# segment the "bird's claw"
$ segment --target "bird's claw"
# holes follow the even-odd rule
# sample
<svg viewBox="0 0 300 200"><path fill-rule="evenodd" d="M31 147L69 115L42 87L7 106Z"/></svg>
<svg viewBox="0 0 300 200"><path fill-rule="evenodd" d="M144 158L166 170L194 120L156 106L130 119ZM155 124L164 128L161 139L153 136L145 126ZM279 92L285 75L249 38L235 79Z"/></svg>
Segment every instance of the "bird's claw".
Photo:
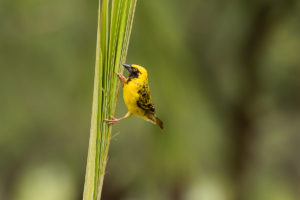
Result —
<svg viewBox="0 0 300 200"><path fill-rule="evenodd" d="M115 72L117 76L118 76L122 83L123 81L123 84L126 80L126 78L122 75L124 74L118 73Z"/></svg>
<svg viewBox="0 0 300 200"><path fill-rule="evenodd" d="M110 123L108 124L112 124L118 121L115 117L111 116L111 119L104 119L104 121Z"/></svg>

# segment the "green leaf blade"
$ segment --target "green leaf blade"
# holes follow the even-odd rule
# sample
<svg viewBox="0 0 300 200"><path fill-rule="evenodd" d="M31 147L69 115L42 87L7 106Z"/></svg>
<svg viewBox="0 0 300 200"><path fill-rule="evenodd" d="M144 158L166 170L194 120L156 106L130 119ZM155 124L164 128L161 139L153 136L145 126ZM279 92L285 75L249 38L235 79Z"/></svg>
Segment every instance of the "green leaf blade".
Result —
<svg viewBox="0 0 300 200"><path fill-rule="evenodd" d="M86 200L96 200L101 198L102 187L104 178L112 127L107 123L102 120L109 118L113 115L115 110L120 83L115 73L122 71L121 64L125 62L134 13L135 11L136 0L100 0L99 3L96 54L93 100L92 111L90 135L88 154L83 199Z"/></svg>

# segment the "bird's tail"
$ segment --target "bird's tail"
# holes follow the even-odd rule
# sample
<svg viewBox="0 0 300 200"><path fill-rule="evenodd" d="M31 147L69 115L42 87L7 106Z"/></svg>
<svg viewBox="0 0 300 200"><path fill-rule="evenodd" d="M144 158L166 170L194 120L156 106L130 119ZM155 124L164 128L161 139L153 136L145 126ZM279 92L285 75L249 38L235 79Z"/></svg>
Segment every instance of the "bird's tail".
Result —
<svg viewBox="0 0 300 200"><path fill-rule="evenodd" d="M163 130L163 123L156 115L154 118L155 123L159 128Z"/></svg>
<svg viewBox="0 0 300 200"><path fill-rule="evenodd" d="M152 114L150 115L149 115L143 119L146 119L148 121L152 122L152 123L157 125L159 128L163 130L163 122L154 114L155 115Z"/></svg>

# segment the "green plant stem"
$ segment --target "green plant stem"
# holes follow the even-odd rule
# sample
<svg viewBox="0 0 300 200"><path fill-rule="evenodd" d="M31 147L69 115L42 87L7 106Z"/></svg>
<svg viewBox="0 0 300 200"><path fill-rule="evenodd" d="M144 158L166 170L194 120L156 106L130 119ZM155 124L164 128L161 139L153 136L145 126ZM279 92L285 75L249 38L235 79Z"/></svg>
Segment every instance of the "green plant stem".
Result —
<svg viewBox="0 0 300 200"><path fill-rule="evenodd" d="M96 55L93 100L91 122L90 136L87 163L83 199L86 200L96 200L101 198L101 194L107 161L111 134L111 125L103 121L103 120L111 117L114 114L120 83L115 73L120 72L124 69L120 65L125 63L134 14L136 2L136 0L99 0Z"/></svg>

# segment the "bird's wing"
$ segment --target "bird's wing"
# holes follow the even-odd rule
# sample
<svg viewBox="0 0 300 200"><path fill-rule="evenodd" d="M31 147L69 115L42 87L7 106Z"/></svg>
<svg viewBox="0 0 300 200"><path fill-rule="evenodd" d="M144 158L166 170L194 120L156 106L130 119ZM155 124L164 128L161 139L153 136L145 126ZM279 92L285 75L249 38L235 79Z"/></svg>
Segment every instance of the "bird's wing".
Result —
<svg viewBox="0 0 300 200"><path fill-rule="evenodd" d="M150 91L148 85L148 84L144 85L138 90L139 97L137 101L137 103L138 107L139 107L147 113L154 113L155 111L155 109L151 99Z"/></svg>

